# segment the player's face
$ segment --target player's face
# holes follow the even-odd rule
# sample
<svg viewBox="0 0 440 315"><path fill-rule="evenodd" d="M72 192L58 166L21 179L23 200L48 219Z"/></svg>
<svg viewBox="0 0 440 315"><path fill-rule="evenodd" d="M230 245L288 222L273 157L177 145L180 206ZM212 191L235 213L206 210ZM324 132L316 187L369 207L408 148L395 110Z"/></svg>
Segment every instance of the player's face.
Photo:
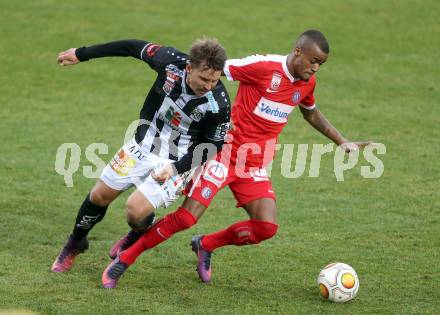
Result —
<svg viewBox="0 0 440 315"><path fill-rule="evenodd" d="M221 71L217 71L213 69L204 67L203 66L199 68L190 66L192 64L188 64L186 68L187 72L187 83L197 96L201 96L210 91L216 86L219 80L221 75Z"/></svg>
<svg viewBox="0 0 440 315"><path fill-rule="evenodd" d="M294 56L293 61L293 69L294 77L299 78L304 81L308 81L312 75L316 73L319 69L321 65L325 63L329 54L323 53L317 45L312 45L311 47L303 48L296 47L293 52Z"/></svg>

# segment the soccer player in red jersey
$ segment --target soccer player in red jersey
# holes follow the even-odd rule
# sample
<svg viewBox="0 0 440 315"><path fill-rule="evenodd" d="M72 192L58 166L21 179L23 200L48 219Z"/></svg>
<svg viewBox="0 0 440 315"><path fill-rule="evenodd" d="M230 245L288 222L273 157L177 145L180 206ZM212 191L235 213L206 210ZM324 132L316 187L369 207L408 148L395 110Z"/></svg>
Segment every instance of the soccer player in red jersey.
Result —
<svg viewBox="0 0 440 315"><path fill-rule="evenodd" d="M309 30L299 36L292 51L288 56L274 55L256 55L241 59L227 60L224 70L227 79L241 81L232 112L233 129L228 134L230 140L216 157L208 162L203 169L186 188L186 199L178 210L165 216L154 225L131 247L123 251L119 255L105 270L102 277L104 287L115 288L120 277L142 252L156 246L178 232L193 226L206 209L217 192L228 185L237 200L237 207L243 207L251 219L235 223L225 229L210 234L194 236L191 242L192 248L198 257L197 269L200 279L204 282L209 282L211 278L211 253L218 248L227 245L241 245L256 244L274 236L278 230L276 200L271 182L264 168L273 158L277 138L286 124L289 115L295 107L299 106L304 119L319 131L347 152L358 150L371 142L350 142L328 121L316 106L313 92L316 84L315 74L326 61L329 54L329 45L323 34L315 30Z"/></svg>

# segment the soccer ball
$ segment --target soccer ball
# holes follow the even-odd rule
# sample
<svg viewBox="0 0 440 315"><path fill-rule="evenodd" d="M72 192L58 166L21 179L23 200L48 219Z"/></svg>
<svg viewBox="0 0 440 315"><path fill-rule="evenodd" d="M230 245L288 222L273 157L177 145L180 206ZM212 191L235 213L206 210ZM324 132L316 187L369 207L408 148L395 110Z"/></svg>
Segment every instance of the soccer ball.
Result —
<svg viewBox="0 0 440 315"><path fill-rule="evenodd" d="M359 279L354 269L350 266L344 263L338 263L330 263L320 271L317 282L322 297L333 302L344 303L356 297L359 287Z"/></svg>

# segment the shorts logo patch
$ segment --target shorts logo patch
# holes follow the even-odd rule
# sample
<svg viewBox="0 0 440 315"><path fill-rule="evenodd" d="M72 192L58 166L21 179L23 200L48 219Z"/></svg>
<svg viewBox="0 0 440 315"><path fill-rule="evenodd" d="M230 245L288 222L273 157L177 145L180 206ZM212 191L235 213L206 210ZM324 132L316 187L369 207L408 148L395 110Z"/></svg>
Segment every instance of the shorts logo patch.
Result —
<svg viewBox="0 0 440 315"><path fill-rule="evenodd" d="M219 189L223 183L226 179L227 178L228 170L224 165L216 161L212 160L211 160L207 165L205 170L203 174L203 178L211 182L217 186Z"/></svg>
<svg viewBox="0 0 440 315"><path fill-rule="evenodd" d="M208 199L212 196L212 192L211 188L207 187L204 187L201 192L201 194L204 199Z"/></svg>
<svg viewBox="0 0 440 315"><path fill-rule="evenodd" d="M111 168L118 174L121 176L127 176L131 170L135 167L136 163L136 160L132 158L129 154L122 149L113 157L113 158L111 162L110 163Z"/></svg>

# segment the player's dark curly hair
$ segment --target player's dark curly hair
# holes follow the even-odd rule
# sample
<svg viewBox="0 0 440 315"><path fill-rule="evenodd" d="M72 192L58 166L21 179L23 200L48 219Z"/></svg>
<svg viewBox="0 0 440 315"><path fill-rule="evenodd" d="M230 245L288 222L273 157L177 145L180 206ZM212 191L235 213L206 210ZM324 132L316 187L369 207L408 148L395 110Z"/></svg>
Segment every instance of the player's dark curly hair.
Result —
<svg viewBox="0 0 440 315"><path fill-rule="evenodd" d="M330 50L328 42L323 33L317 30L315 30L311 29L304 32L299 36L296 42L296 46L300 47L304 47L306 45L310 43L314 43L315 44L319 47L321 51L327 54L329 54Z"/></svg>
<svg viewBox="0 0 440 315"><path fill-rule="evenodd" d="M227 58L225 48L219 43L217 39L213 38L203 38L195 41L192 45L189 52L189 58L192 66L196 68L211 69L218 71L223 70L224 65Z"/></svg>

